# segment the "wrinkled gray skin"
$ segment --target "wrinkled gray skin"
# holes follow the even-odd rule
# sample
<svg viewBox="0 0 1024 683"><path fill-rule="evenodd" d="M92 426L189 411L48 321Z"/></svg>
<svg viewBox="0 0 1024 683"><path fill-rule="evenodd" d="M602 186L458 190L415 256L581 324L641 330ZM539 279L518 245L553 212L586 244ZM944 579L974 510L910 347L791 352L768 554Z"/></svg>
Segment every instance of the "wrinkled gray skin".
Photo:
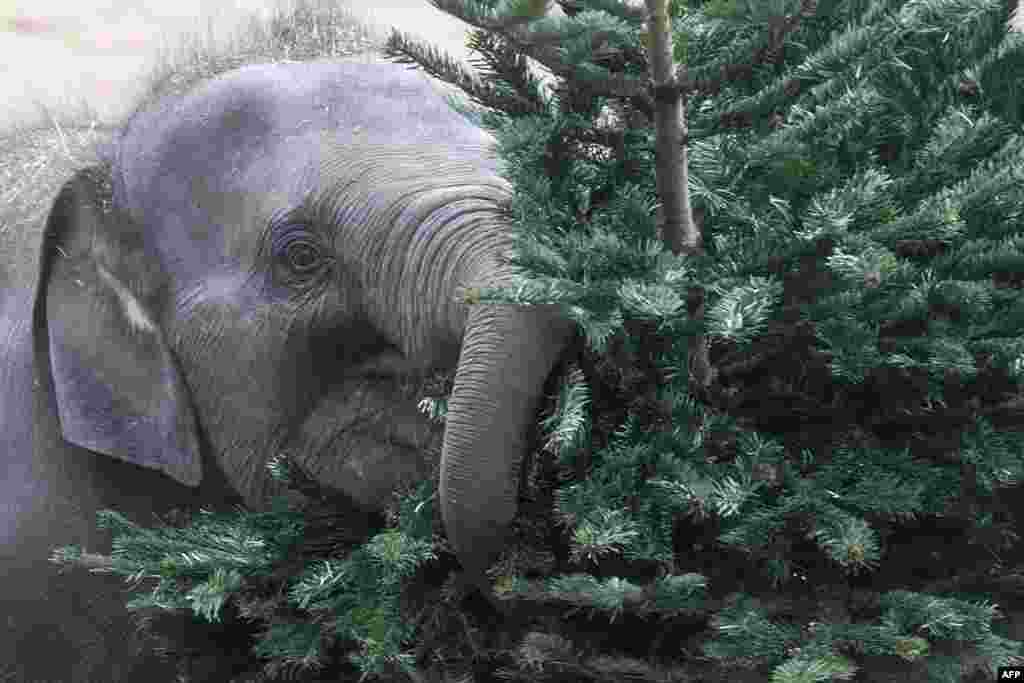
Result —
<svg viewBox="0 0 1024 683"><path fill-rule="evenodd" d="M515 513L517 475L540 390L570 334L570 325L550 310L464 304L461 287L500 283L509 274L498 258L509 249L509 227L500 210L511 189L497 174L489 136L452 111L423 74L393 63L317 63L249 66L207 83L188 96L137 114L116 138L103 164L80 172L64 186L50 213L37 264L0 264L0 438L4 439L0 560L0 593L7 630L0 635L0 680L59 682L164 680L136 662L131 624L120 606L117 583L76 570L60 576L46 560L52 546L76 543L101 552L110 546L94 524L95 510L113 506L144 520L169 507L223 498L222 478L254 507L271 491L263 463L276 452L288 451L321 480L371 507L382 507L395 484L430 476L418 448L432 444L431 426L381 373L396 375L457 367L441 448L441 506L447 533L465 569L478 578L504 543L504 529Z"/></svg>

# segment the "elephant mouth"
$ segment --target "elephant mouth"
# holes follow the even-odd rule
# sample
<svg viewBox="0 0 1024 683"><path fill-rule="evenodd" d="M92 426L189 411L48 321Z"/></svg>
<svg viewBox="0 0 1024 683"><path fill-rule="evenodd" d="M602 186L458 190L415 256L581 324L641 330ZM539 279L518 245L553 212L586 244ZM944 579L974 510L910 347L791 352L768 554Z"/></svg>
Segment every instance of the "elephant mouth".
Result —
<svg viewBox="0 0 1024 683"><path fill-rule="evenodd" d="M361 375L341 380L303 422L300 428L280 451L286 454L327 493L338 493L365 508L383 511L395 491L435 476L439 468L443 427L430 421L417 407L417 392L398 376L385 377Z"/></svg>

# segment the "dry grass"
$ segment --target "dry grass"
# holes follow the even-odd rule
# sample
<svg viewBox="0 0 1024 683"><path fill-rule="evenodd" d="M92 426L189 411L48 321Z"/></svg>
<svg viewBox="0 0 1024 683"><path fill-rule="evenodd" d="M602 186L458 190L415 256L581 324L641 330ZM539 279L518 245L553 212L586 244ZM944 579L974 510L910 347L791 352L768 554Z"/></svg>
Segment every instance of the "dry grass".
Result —
<svg viewBox="0 0 1024 683"><path fill-rule="evenodd" d="M88 126L67 127L54 118L49 127L19 127L0 136L0 252L6 256L3 261L8 282L25 283L34 281L40 234L52 201L62 185L75 171L95 160L95 146L110 137L110 131L97 125L95 120ZM23 239L26 231L32 233L33 239Z"/></svg>
<svg viewBox="0 0 1024 683"><path fill-rule="evenodd" d="M231 36L215 36L208 27L206 35L188 36L179 48L158 54L158 65L147 79L144 93L133 112L164 96L183 93L202 81L246 64L377 55L386 37L365 27L334 0L295 0L279 7L268 20L254 16ZM109 140L114 127L102 125L94 110L83 103L76 112L58 112L42 109L39 122L13 125L0 133L0 247L7 255L14 249L36 252L38 241L21 239L25 230L40 232L51 202L63 183L77 170L97 160L96 147ZM35 256L5 260L14 269L35 269ZM27 282L20 277L29 274L10 272L15 281Z"/></svg>
<svg viewBox="0 0 1024 683"><path fill-rule="evenodd" d="M159 64L149 78L140 106L165 96L184 93L199 82L247 64L349 57L356 55L378 53L387 36L372 31L354 19L350 12L331 0L297 0L286 7L279 7L267 22L254 16L232 36L221 38L208 29L206 36L193 35L177 50L160 54Z"/></svg>

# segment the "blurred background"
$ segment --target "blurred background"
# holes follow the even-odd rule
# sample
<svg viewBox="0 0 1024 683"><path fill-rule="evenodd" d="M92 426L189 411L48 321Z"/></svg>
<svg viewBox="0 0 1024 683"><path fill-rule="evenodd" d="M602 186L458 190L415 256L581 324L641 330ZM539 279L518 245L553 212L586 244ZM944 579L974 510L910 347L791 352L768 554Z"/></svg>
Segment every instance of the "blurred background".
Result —
<svg viewBox="0 0 1024 683"><path fill-rule="evenodd" d="M245 26L249 16L268 18L276 7L288 8L288 0L220 0L215 3L198 0L76 0L38 0L24 1L0 0L0 117L0 131L14 123L30 123L46 119L44 105L54 111L69 111L86 101L106 124L124 114L144 86L143 76L150 72L158 56L181 50L187 34L197 34L205 41L223 41ZM390 26L432 42L462 60L468 53L464 46L467 25L430 5L426 0L340 0L336 3L387 37Z"/></svg>

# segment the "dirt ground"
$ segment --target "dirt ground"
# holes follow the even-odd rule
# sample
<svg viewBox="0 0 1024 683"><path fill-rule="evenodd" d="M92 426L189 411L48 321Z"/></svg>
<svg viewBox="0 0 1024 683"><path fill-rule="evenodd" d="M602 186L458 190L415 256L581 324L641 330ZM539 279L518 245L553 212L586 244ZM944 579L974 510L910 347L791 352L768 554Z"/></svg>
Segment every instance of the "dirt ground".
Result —
<svg viewBox="0 0 1024 683"><path fill-rule="evenodd" d="M214 4L197 0L80 0L72 4L64 0L35 0L31 3L0 0L0 115L0 131L14 123L30 123L46 119L45 106L57 111L73 111L83 100L94 109L104 123L113 121L125 112L142 88L142 75L148 73L161 51L173 53L183 45L183 36L196 33L221 40L245 24L247 14L268 16L280 0L222 0ZM468 53L464 46L467 25L421 0L340 0L339 4L387 35L390 26L430 41L462 60Z"/></svg>

